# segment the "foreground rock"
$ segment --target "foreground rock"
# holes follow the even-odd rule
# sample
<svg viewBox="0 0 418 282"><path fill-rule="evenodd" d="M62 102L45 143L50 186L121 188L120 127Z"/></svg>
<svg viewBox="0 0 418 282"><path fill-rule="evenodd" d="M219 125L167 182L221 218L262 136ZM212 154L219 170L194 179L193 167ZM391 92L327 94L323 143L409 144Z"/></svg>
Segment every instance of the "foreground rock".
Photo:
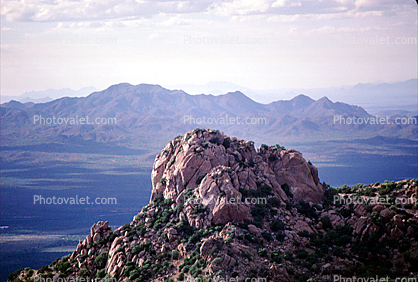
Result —
<svg viewBox="0 0 418 282"><path fill-rule="evenodd" d="M9 281L30 281L42 278L89 279L121 281L181 281L198 277L226 279L233 277L239 281L249 278L264 278L268 281L304 281L313 277L319 281L333 281L333 274L345 277L387 277L418 276L418 225L417 204L408 202L416 199L418 180L410 180L332 189L319 182L317 169L303 159L298 151L286 150L278 145L270 146L262 145L257 151L252 143L228 137L216 131L196 130L170 141L156 158L152 174L153 188L150 203L128 223L114 230L110 228L108 222L99 222L93 225L90 232L73 253L39 270L24 269L10 275Z"/></svg>

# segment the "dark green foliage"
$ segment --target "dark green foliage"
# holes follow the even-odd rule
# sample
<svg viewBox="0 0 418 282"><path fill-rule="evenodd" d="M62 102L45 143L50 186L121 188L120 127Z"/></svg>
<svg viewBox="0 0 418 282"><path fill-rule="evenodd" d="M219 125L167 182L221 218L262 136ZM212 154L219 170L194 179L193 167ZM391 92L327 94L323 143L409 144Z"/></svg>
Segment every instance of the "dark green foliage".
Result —
<svg viewBox="0 0 418 282"><path fill-rule="evenodd" d="M257 189L249 189L239 188L239 191L242 195L243 199L252 198L261 198L266 197L270 195L272 195L272 187L268 185L259 183L257 183Z"/></svg>
<svg viewBox="0 0 418 282"><path fill-rule="evenodd" d="M255 237L251 237L253 236L249 233L247 231L244 235L244 239L251 243L258 244L259 242L257 238Z"/></svg>
<svg viewBox="0 0 418 282"><path fill-rule="evenodd" d="M311 238L310 237L310 233L308 231L304 230L305 231L299 231L297 234L301 237Z"/></svg>
<svg viewBox="0 0 418 282"><path fill-rule="evenodd" d="M300 259L305 259L307 258L309 254L306 250L302 249L297 249L295 253L297 258Z"/></svg>
<svg viewBox="0 0 418 282"><path fill-rule="evenodd" d="M184 221L180 221L176 226L177 231L181 233L182 235L187 237L193 234L193 228L187 223L189 222Z"/></svg>
<svg viewBox="0 0 418 282"><path fill-rule="evenodd" d="M336 256L340 257L341 258L345 258L347 257L346 253L344 249L340 247L335 247L332 251L333 255Z"/></svg>
<svg viewBox="0 0 418 282"><path fill-rule="evenodd" d="M56 267L55 265L55 270L57 270L59 272L66 274L70 271L72 270L70 269L71 265L70 262L66 261L65 262L61 262L57 263Z"/></svg>
<svg viewBox="0 0 418 282"><path fill-rule="evenodd" d="M258 273L257 269L253 269L255 268L251 269L250 269L248 273L246 275L244 280L247 281L251 281L252 278L257 278Z"/></svg>
<svg viewBox="0 0 418 282"><path fill-rule="evenodd" d="M289 211L293 210L292 209L292 205L290 201L286 200L285 199L286 209Z"/></svg>
<svg viewBox="0 0 418 282"><path fill-rule="evenodd" d="M22 270L23 272L23 268L19 269L15 271L12 273L11 273L7 276L7 280L10 281L14 281L16 278L21 272Z"/></svg>
<svg viewBox="0 0 418 282"><path fill-rule="evenodd" d="M286 150L286 148L285 147L278 144L274 144L276 145L272 146L272 149L275 150Z"/></svg>
<svg viewBox="0 0 418 282"><path fill-rule="evenodd" d="M95 262L98 269L102 269L106 266L107 256L107 252L104 252L100 254L100 255L95 258Z"/></svg>
<svg viewBox="0 0 418 282"><path fill-rule="evenodd" d="M78 272L78 276L83 277L87 277L89 275L89 271L86 269L80 269Z"/></svg>
<svg viewBox="0 0 418 282"><path fill-rule="evenodd" d="M281 187L282 189L289 198L293 198L293 195L288 184L286 183L282 184Z"/></svg>
<svg viewBox="0 0 418 282"><path fill-rule="evenodd" d="M261 185L259 188L260 193L259 191L261 197L263 196L267 196L272 194L272 187L268 185Z"/></svg>
<svg viewBox="0 0 418 282"><path fill-rule="evenodd" d="M273 238L271 234L272 233L266 232L262 232L262 237L268 241L272 241L273 239Z"/></svg>
<svg viewBox="0 0 418 282"><path fill-rule="evenodd" d="M406 203L405 205L404 203L404 208L407 209L412 209L414 205L411 203Z"/></svg>
<svg viewBox="0 0 418 282"><path fill-rule="evenodd" d="M194 244L201 240L201 239L203 236L203 231L201 230L197 230L189 237L188 242Z"/></svg>
<svg viewBox="0 0 418 282"><path fill-rule="evenodd" d="M143 250L149 251L150 250L151 242L147 242L149 243L143 243L139 245L136 246L131 250L132 254L137 254L141 252Z"/></svg>
<svg viewBox="0 0 418 282"><path fill-rule="evenodd" d="M161 194L155 197L153 201L154 203L154 207L165 207L170 206L173 202L171 198L165 199L163 195Z"/></svg>
<svg viewBox="0 0 418 282"><path fill-rule="evenodd" d="M331 206L334 204L334 196L337 195L338 195L338 191L336 189L332 188L327 188L324 193L324 204L323 202L324 207Z"/></svg>
<svg viewBox="0 0 418 282"><path fill-rule="evenodd" d="M334 229L329 231L325 234L324 239L328 244L329 245L344 246L352 242L352 233L353 229L351 226L347 225L343 226L339 225Z"/></svg>
<svg viewBox="0 0 418 282"><path fill-rule="evenodd" d="M220 145L222 144L221 140L219 139L221 138L215 137L212 138L208 141L213 144Z"/></svg>
<svg viewBox="0 0 418 282"><path fill-rule="evenodd" d="M303 214L308 217L313 219L317 219L318 216L316 212L315 208L310 206L309 203L304 202L306 201L301 200L296 206L297 209L299 213Z"/></svg>
<svg viewBox="0 0 418 282"><path fill-rule="evenodd" d="M281 231L280 230L276 236L276 239L281 242L283 242L286 236L284 232Z"/></svg>
<svg viewBox="0 0 418 282"><path fill-rule="evenodd" d="M225 138L222 145L227 149L230 147L230 138L228 137L229 138Z"/></svg>
<svg viewBox="0 0 418 282"><path fill-rule="evenodd" d="M97 277L102 278L106 275L106 270L104 269L100 269L102 270L98 270L96 274Z"/></svg>
<svg viewBox="0 0 418 282"><path fill-rule="evenodd" d="M289 251L286 251L283 257L285 260L289 261L293 261L293 253Z"/></svg>
<svg viewBox="0 0 418 282"><path fill-rule="evenodd" d="M271 207L274 207L279 208L280 206L280 200L278 198L274 197L270 198L268 198L268 202Z"/></svg>
<svg viewBox="0 0 418 282"><path fill-rule="evenodd" d="M262 257L267 257L267 250L264 248L259 248L257 251L258 255Z"/></svg>
<svg viewBox="0 0 418 282"><path fill-rule="evenodd" d="M332 228L332 225L329 217L327 216L322 217L320 219L321 224L322 222L322 228L325 230Z"/></svg>
<svg viewBox="0 0 418 282"><path fill-rule="evenodd" d="M177 260L179 257L179 252L176 250L174 250L174 252L173 250L171 254L173 259Z"/></svg>
<svg viewBox="0 0 418 282"><path fill-rule="evenodd" d="M280 230L284 230L285 229L285 225L284 222L279 219L277 219L273 220L270 224L270 227L273 232L276 232Z"/></svg>
<svg viewBox="0 0 418 282"><path fill-rule="evenodd" d="M354 210L354 204L352 203L351 202L348 209L344 207L340 210L340 214L345 218L350 218Z"/></svg>
<svg viewBox="0 0 418 282"><path fill-rule="evenodd" d="M279 263L278 264L282 262L282 258L280 252L272 252L271 257L271 261L275 263Z"/></svg>
<svg viewBox="0 0 418 282"><path fill-rule="evenodd" d="M44 267L43 265L39 271L39 273L49 272L53 270L47 265L44 265Z"/></svg>
<svg viewBox="0 0 418 282"><path fill-rule="evenodd" d="M272 162L276 161L277 160L277 156L273 154L271 154L268 158L269 161Z"/></svg>
<svg viewBox="0 0 418 282"><path fill-rule="evenodd" d="M384 195L388 194L397 188L395 183L392 181L393 182L389 182L385 184L382 184L378 191L380 195Z"/></svg>
<svg viewBox="0 0 418 282"><path fill-rule="evenodd" d="M241 256L246 258L250 261L252 261L252 257L251 256L248 252L242 251Z"/></svg>
<svg viewBox="0 0 418 282"><path fill-rule="evenodd" d="M140 274L141 273L137 270L135 269L130 272L129 273L129 278L132 280L136 280L134 279L139 278Z"/></svg>
<svg viewBox="0 0 418 282"><path fill-rule="evenodd" d="M265 217L266 217L268 212L268 208L267 205L261 204L256 204L256 205L251 207L251 213L255 221L255 222L259 222L262 223L264 218ZM254 224L260 228L262 227L262 224Z"/></svg>
<svg viewBox="0 0 418 282"><path fill-rule="evenodd" d="M163 184L163 185L167 185L166 184L167 179L164 177L162 177L159 182Z"/></svg>
<svg viewBox="0 0 418 282"><path fill-rule="evenodd" d="M35 270L31 269L27 272L26 277L28 278L32 277L34 273L34 271Z"/></svg>

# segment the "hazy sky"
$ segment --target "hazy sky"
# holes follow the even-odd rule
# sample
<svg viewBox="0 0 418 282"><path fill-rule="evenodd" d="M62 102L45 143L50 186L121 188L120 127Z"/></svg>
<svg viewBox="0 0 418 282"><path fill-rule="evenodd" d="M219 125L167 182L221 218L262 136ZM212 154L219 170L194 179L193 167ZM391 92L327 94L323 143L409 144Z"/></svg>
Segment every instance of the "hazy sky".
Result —
<svg viewBox="0 0 418 282"><path fill-rule="evenodd" d="M208 1L204 0L182 1L156 0L151 1L125 0L9 0L1 2L1 95L19 95L26 91L69 87L75 89L91 86L101 89L120 82L138 83L175 84L202 84L212 81L227 81L253 89L280 88L303 88L326 87L372 82L379 80L387 82L401 81L417 77L417 3L413 0L259 0Z"/></svg>

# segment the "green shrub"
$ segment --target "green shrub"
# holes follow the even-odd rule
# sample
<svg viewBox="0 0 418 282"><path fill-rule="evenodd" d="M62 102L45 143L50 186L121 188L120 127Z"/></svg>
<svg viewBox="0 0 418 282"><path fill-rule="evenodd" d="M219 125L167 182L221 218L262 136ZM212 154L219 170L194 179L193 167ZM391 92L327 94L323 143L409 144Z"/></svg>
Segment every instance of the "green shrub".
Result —
<svg viewBox="0 0 418 282"><path fill-rule="evenodd" d="M179 252L177 250L173 250L175 251L172 251L172 258L176 260L179 258Z"/></svg>
<svg viewBox="0 0 418 282"><path fill-rule="evenodd" d="M289 251L286 251L283 257L284 259L289 261L293 261L293 253Z"/></svg>
<svg viewBox="0 0 418 282"><path fill-rule="evenodd" d="M284 184L282 184L281 187L282 189L289 198L293 198L293 195L288 184L286 183Z"/></svg>
<svg viewBox="0 0 418 282"><path fill-rule="evenodd" d="M152 242L147 242L149 243L143 243L134 247L131 251L132 254L137 254L141 252L143 250L149 251L148 250L150 249L151 243Z"/></svg>
<svg viewBox="0 0 418 282"><path fill-rule="evenodd" d="M98 270L96 274L97 277L102 278L106 275L106 270L104 269L100 269L102 270Z"/></svg>
<svg viewBox="0 0 418 282"><path fill-rule="evenodd" d="M27 278L29 278L33 276L34 272L34 271L35 270L31 269L27 272L26 277Z"/></svg>
<svg viewBox="0 0 418 282"><path fill-rule="evenodd" d="M308 257L309 253L304 249L297 249L295 253L297 258L302 259L306 259Z"/></svg>
<svg viewBox="0 0 418 282"><path fill-rule="evenodd" d="M81 277L87 277L89 275L89 271L86 269L81 269L78 271L78 275Z"/></svg>
<svg viewBox="0 0 418 282"><path fill-rule="evenodd" d="M276 239L281 242L283 242L286 236L284 232L281 231L280 230L276 236Z"/></svg>
<svg viewBox="0 0 418 282"><path fill-rule="evenodd" d="M272 262L279 264L282 262L282 258L280 252L272 252L271 257Z"/></svg>
<svg viewBox="0 0 418 282"><path fill-rule="evenodd" d="M338 191L334 188L327 188L324 193L324 207L331 206L335 205L334 204L334 196L337 195L338 195ZM339 205L341 205L340 203Z"/></svg>
<svg viewBox="0 0 418 282"><path fill-rule="evenodd" d="M219 265L221 261L221 258L217 257L219 258L216 258L211 262L215 265Z"/></svg>
<svg viewBox="0 0 418 282"><path fill-rule="evenodd" d="M404 203L404 208L408 209L412 209L414 205L411 203L406 203L405 205Z"/></svg>
<svg viewBox="0 0 418 282"><path fill-rule="evenodd" d="M105 252L96 257L94 261L95 261L96 264L98 269L102 269L106 266L107 256L107 252Z"/></svg>
<svg viewBox="0 0 418 282"><path fill-rule="evenodd" d="M130 272L129 273L129 278L132 280L134 280L140 276L140 272L136 269L135 269Z"/></svg>
<svg viewBox="0 0 418 282"><path fill-rule="evenodd" d="M325 230L332 228L332 225L329 217L327 216L322 217L320 219L321 224L322 222L322 228Z"/></svg>
<svg viewBox="0 0 418 282"><path fill-rule="evenodd" d="M262 237L268 241L272 241L273 239L273 238L270 232L262 232Z"/></svg>
<svg viewBox="0 0 418 282"><path fill-rule="evenodd" d="M280 207L280 203L281 203L279 199L275 197L271 197L273 198L268 198L268 202L271 207L275 207L278 208Z"/></svg>
<svg viewBox="0 0 418 282"><path fill-rule="evenodd" d="M310 206L309 203L304 202L306 201L301 200L296 206L297 209L299 213L303 214L308 217L316 219L318 216L316 212L315 208Z"/></svg>
<svg viewBox="0 0 418 282"><path fill-rule="evenodd" d="M55 265L55 270L57 270L59 272L66 273L67 271L70 267L71 266L70 262L66 261L67 262L63 262L57 263L56 267Z"/></svg>
<svg viewBox="0 0 418 282"><path fill-rule="evenodd" d="M258 255L262 257L267 257L267 250L264 248L259 248L257 251Z"/></svg>
<svg viewBox="0 0 418 282"><path fill-rule="evenodd" d="M285 229L285 225L284 222L279 219L277 219L273 220L270 224L270 227L273 232L276 232L280 230L284 230Z"/></svg>
<svg viewBox="0 0 418 282"><path fill-rule="evenodd" d="M246 258L250 261L252 261L252 257L251 256L248 252L242 251L241 256Z"/></svg>

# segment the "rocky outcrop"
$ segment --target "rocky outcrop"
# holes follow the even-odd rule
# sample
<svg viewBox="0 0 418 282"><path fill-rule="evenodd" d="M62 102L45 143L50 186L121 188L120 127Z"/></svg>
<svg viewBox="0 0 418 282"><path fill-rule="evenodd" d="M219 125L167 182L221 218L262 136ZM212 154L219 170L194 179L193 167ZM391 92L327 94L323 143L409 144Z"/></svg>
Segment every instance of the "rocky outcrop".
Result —
<svg viewBox="0 0 418 282"><path fill-rule="evenodd" d="M418 180L409 180L380 184L326 189L319 181L316 168L302 158L301 154L293 150L286 150L279 146L262 146L256 150L253 143L228 137L216 131L196 130L170 141L156 158L152 174L153 189L150 202L128 223L112 231L107 221L94 224L85 239L79 242L74 252L39 270L24 269L12 275L10 281L37 281L41 278L64 278L104 281L111 278L115 281L180 281L200 277L215 278L220 280L230 277L242 281L257 277L273 281L306 281L310 278L320 281L331 281L334 273L343 273L348 276L378 274L408 273L418 277L418 220L417 205L403 204L416 196ZM340 202L334 202L335 196L345 200ZM386 195L387 202L379 202Z"/></svg>
<svg viewBox="0 0 418 282"><path fill-rule="evenodd" d="M282 185L289 186L294 199L315 203L321 203L324 193L324 186L319 182L317 169L306 161L299 152L292 150L285 150L278 146L262 146L256 151L252 142L231 138L217 131L195 130L194 132L185 134L182 138L177 138L167 144L155 160L152 172L152 179L153 189L151 197L151 202L159 195L172 199L178 203L188 201L192 196L197 198L210 212L206 221L197 222L186 214L187 221L193 226L207 226L212 223L217 224L226 223L230 221L242 221L250 216L250 205L246 204L240 189L256 191L263 185L267 185L272 188L273 196L283 201L289 200L289 196L281 189Z"/></svg>

